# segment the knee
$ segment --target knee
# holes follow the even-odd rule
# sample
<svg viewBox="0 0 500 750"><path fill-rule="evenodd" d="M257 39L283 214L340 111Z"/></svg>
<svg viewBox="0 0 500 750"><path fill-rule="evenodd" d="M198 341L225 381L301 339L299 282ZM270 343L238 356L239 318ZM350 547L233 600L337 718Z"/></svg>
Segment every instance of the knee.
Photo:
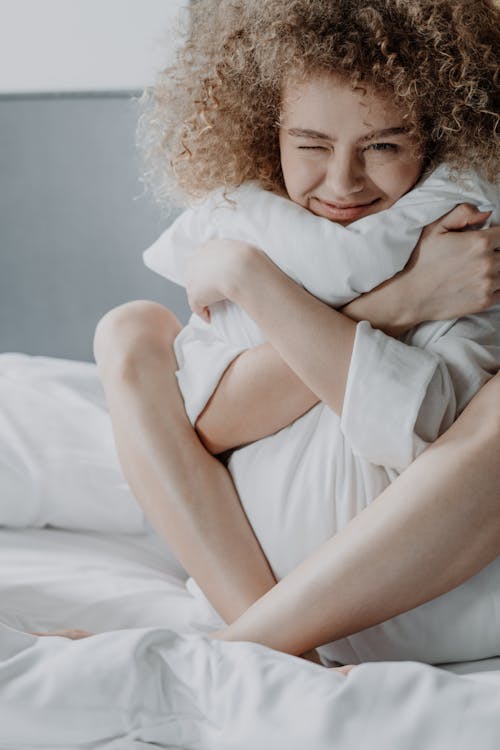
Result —
<svg viewBox="0 0 500 750"><path fill-rule="evenodd" d="M156 348L171 348L173 341L182 327L175 315L169 310L160 304L146 300L135 300L121 305L108 311L98 322L95 331L93 343L94 357L99 367L106 362L112 362L116 364L124 364L138 357L143 357L146 351L150 351Z"/></svg>

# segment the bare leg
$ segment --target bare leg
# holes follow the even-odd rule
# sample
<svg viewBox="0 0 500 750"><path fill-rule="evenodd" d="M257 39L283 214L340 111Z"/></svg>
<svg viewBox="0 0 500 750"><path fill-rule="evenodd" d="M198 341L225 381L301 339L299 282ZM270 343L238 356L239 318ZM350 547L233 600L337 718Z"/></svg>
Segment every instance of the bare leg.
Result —
<svg viewBox="0 0 500 750"><path fill-rule="evenodd" d="M367 508L274 587L228 628L210 636L219 639L257 642L288 653L296 654L367 628L415 607L452 589L477 573L500 554L500 374L481 390L454 425L419 458Z"/></svg>
<svg viewBox="0 0 500 750"><path fill-rule="evenodd" d="M276 583L272 572L242 508L230 475L222 464L206 450L187 418L175 375L177 365L171 344L182 326L173 314L159 304L138 300L116 308L99 321L94 342L94 350L111 417L118 454L126 477L134 494L152 525L167 542L186 570L193 576L215 608L226 622L232 622Z"/></svg>
<svg viewBox="0 0 500 750"><path fill-rule="evenodd" d="M244 613L232 626L213 637L260 642L297 655L316 646L374 625L450 590L479 571L500 553L500 507L496 496L500 472L497 447L500 430L500 380L498 376L477 396L455 425L347 527L271 590L275 581L244 514L233 485L224 467L205 450L187 419L173 373L176 366L170 344L179 329L179 322L164 308L153 303L136 302L110 312L99 324L95 343L96 357L108 400L119 454L127 477L146 514L228 623Z"/></svg>

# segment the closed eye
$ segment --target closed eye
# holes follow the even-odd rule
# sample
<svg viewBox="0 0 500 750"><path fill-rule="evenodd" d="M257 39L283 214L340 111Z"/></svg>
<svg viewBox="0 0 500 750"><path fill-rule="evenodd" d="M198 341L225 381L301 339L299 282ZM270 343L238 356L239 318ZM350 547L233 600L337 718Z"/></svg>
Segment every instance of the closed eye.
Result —
<svg viewBox="0 0 500 750"><path fill-rule="evenodd" d="M400 149L399 145L391 143L374 143L365 147L363 150L371 150L379 152L385 151L389 151L396 152ZM324 146L298 146L297 148L300 150L328 150L328 147Z"/></svg>
<svg viewBox="0 0 500 750"><path fill-rule="evenodd" d="M396 151L400 148L397 144L387 143L373 143L365 148L371 149L375 151Z"/></svg>

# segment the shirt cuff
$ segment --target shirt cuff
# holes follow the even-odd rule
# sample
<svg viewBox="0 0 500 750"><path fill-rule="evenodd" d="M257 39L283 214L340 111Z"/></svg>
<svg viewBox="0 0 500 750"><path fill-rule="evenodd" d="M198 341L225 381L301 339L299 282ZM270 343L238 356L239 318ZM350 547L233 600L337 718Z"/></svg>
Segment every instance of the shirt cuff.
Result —
<svg viewBox="0 0 500 750"><path fill-rule="evenodd" d="M366 321L361 321L357 326L352 356L347 381L341 420L341 430L349 441L355 453L375 464L402 471L428 444L415 433L415 425L430 382L439 364L439 358L419 348L407 345L374 328Z"/></svg>

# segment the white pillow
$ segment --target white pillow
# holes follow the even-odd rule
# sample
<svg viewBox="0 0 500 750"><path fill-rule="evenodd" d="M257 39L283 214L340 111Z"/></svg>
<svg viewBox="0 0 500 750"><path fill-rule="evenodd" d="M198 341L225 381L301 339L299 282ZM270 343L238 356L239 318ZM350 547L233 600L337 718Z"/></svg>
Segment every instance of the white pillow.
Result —
<svg viewBox="0 0 500 750"><path fill-rule="evenodd" d="M110 419L96 365L91 363L13 353L0 354L0 526L21 527L46 525L79 530L111 531L119 533L144 533L148 528L141 509L135 500L124 477L117 457Z"/></svg>

